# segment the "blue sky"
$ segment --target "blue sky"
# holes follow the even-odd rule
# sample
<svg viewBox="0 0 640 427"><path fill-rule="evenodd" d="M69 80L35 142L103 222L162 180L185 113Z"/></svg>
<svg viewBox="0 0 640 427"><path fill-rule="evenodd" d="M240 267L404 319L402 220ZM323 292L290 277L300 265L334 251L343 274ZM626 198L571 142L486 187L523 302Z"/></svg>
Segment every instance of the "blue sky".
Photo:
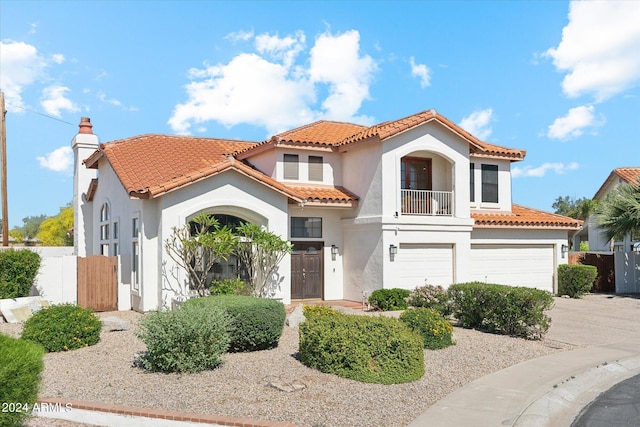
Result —
<svg viewBox="0 0 640 427"><path fill-rule="evenodd" d="M371 124L399 118L432 108L482 139L495 144L528 150L526 160L513 165L513 201L547 211L558 196L592 197L613 168L640 165L640 24L640 2L488 1L225 2L219 1L1 1L0 6L0 87L5 93L7 113L8 199L10 226L21 225L23 217L42 214L54 215L73 198L71 143L81 116L90 117L101 143L147 133L185 134L260 141L277 132L321 119Z"/></svg>

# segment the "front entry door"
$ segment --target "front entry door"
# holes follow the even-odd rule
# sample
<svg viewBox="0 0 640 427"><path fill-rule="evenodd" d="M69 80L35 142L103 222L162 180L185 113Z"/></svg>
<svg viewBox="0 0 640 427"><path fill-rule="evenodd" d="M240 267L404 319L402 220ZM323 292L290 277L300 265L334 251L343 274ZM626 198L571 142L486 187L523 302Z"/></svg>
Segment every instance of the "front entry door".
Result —
<svg viewBox="0 0 640 427"><path fill-rule="evenodd" d="M305 299L322 298L323 278L323 242L311 243L294 243L293 251L291 257L291 266L292 270L291 283L291 299Z"/></svg>

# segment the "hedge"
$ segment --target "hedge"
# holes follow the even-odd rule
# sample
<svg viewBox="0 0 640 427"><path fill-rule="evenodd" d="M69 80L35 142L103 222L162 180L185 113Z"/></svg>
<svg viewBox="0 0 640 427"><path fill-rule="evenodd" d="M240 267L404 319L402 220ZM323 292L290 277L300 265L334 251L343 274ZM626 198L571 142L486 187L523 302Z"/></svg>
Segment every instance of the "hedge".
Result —
<svg viewBox="0 0 640 427"><path fill-rule="evenodd" d="M32 287L41 264L41 258L39 254L30 250L16 250L10 249L8 250L0 251L0 299L16 298L29 296Z"/></svg>
<svg viewBox="0 0 640 427"><path fill-rule="evenodd" d="M408 307L406 299L411 295L409 290L398 288L393 288L391 289L379 289L372 292L367 301L375 308L379 310L385 311L404 310Z"/></svg>
<svg viewBox="0 0 640 427"><path fill-rule="evenodd" d="M566 295L572 298L579 298L591 290L598 273L596 266L584 265L570 265L564 264L558 266L558 296Z"/></svg>

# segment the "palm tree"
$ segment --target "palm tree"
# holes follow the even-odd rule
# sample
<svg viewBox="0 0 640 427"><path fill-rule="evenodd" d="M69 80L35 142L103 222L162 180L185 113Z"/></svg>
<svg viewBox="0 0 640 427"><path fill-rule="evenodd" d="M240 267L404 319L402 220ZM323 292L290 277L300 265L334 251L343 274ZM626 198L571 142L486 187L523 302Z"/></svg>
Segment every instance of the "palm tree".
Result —
<svg viewBox="0 0 640 427"><path fill-rule="evenodd" d="M599 226L604 229L609 239L623 240L626 235L630 233L635 236L640 235L640 176L636 183L622 184L609 193L605 199L600 205L597 211L596 216Z"/></svg>

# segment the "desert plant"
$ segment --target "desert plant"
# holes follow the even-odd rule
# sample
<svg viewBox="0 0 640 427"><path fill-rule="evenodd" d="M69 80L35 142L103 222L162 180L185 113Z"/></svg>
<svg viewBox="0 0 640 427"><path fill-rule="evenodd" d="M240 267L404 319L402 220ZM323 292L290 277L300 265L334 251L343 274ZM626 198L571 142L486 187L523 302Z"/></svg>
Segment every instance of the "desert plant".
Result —
<svg viewBox="0 0 640 427"><path fill-rule="evenodd" d="M591 290L597 275L597 269L595 266L585 265L572 265L565 264L558 266L558 296L566 295L572 298L579 298Z"/></svg>
<svg viewBox="0 0 640 427"><path fill-rule="evenodd" d="M547 331L550 325L550 317L543 312L553 307L553 298L550 293L539 289L473 282L469 283L452 285L448 290L450 297L452 313L462 327L475 328L491 332L530 339L540 339Z"/></svg>
<svg viewBox="0 0 640 427"><path fill-rule="evenodd" d="M306 320L314 316L319 316L334 315L340 313L335 309L327 305L319 304L311 305L305 304L303 307L303 313Z"/></svg>
<svg viewBox="0 0 640 427"><path fill-rule="evenodd" d="M71 304L61 304L42 309L37 312L25 322L22 333L22 338L42 345L46 351L51 352L67 351L94 345L99 341L102 324L100 320L91 310Z"/></svg>
<svg viewBox="0 0 640 427"><path fill-rule="evenodd" d="M261 350L276 347L283 331L286 312L283 304L275 300L248 296L234 295L221 295L190 299L184 306L194 305L219 307L226 310L231 319L229 352L243 352Z"/></svg>
<svg viewBox="0 0 640 427"><path fill-rule="evenodd" d="M0 426L18 426L22 425L37 400L40 381L40 375L43 369L43 358L44 352L42 346L20 339L16 339L0 334L0 385L0 402L4 405L0 411Z"/></svg>
<svg viewBox="0 0 640 427"><path fill-rule="evenodd" d="M379 289L372 292L368 300L371 305L375 308L382 311L403 310L407 308L407 303L406 298L408 298L410 294L409 290L398 288L393 288L391 289Z"/></svg>
<svg viewBox="0 0 640 427"><path fill-rule="evenodd" d="M424 341L424 348L431 349L440 349L454 344L452 337L453 332L453 328L450 322L446 319L438 312L432 309L420 307L418 308L410 309L403 312L400 316L400 320L406 324L415 332L419 333L422 337Z"/></svg>
<svg viewBox="0 0 640 427"><path fill-rule="evenodd" d="M240 278L235 279L213 280L209 289L211 295L247 295L247 296L252 294L252 289L250 285L246 283Z"/></svg>
<svg viewBox="0 0 640 427"><path fill-rule="evenodd" d="M424 373L424 344L422 338L410 330L405 324L394 318L338 314L328 315L312 316L300 325L299 334L299 357L301 362L307 366L328 373L364 382L388 384L403 383L418 380Z"/></svg>
<svg viewBox="0 0 640 427"><path fill-rule="evenodd" d="M38 253L28 250L10 250L0 251L0 299L24 297L28 296L36 278L41 262L41 258Z"/></svg>
<svg viewBox="0 0 640 427"><path fill-rule="evenodd" d="M414 307L420 307L433 309L445 316L450 314L449 299L448 292L441 286L425 285L416 287L410 294L407 300L408 305Z"/></svg>
<svg viewBox="0 0 640 427"><path fill-rule="evenodd" d="M222 355L227 351L230 340L229 334L230 318L223 308L208 306L183 304L179 309L172 311L158 311L145 314L140 320L136 334L145 344L148 350L135 362L149 371L191 373L214 368L222 362Z"/></svg>

